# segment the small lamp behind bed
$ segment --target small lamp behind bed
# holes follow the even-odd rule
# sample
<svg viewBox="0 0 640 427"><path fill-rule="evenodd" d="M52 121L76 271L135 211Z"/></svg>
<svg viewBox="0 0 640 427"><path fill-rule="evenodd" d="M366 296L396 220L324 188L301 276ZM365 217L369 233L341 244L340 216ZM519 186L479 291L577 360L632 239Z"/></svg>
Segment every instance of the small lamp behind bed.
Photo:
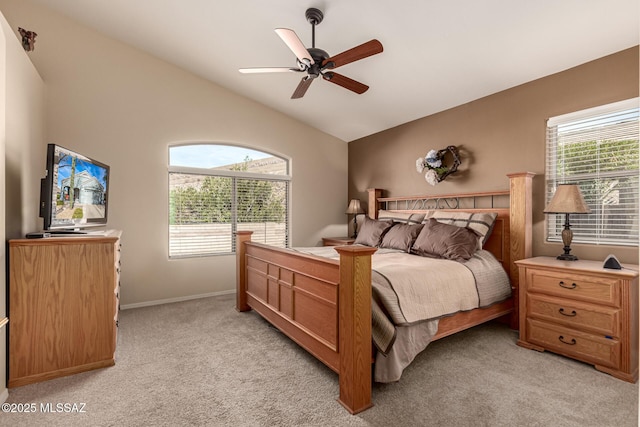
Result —
<svg viewBox="0 0 640 427"><path fill-rule="evenodd" d="M347 216L348 214L354 215L354 233L352 237L355 238L357 237L357 216L360 214L364 214L364 210L362 209L361 204L359 199L351 199L346 212Z"/></svg>
<svg viewBox="0 0 640 427"><path fill-rule="evenodd" d="M569 218L569 214L586 213L592 212L586 203L578 186L574 184L559 184L554 195L549 204L544 211L544 213L565 213L565 221L564 228L562 232L562 239L564 246L564 253L556 258L562 260L574 261L578 259L575 255L570 254L573 233L570 227Z"/></svg>

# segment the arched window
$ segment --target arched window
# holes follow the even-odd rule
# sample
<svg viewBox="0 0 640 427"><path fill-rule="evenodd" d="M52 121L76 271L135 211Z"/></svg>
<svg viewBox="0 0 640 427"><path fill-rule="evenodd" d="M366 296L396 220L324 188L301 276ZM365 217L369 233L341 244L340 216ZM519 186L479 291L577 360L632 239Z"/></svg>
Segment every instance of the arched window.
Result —
<svg viewBox="0 0 640 427"><path fill-rule="evenodd" d="M239 146L219 144L172 145L169 149L169 258L230 254L235 252L235 231L250 230L254 232L251 240L286 248L289 243L289 201L290 173L289 160L279 156Z"/></svg>

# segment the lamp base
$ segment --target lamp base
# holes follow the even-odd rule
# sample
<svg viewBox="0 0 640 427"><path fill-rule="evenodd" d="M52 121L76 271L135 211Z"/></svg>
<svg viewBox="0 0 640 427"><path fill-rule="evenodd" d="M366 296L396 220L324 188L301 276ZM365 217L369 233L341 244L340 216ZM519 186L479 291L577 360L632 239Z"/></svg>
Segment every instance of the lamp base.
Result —
<svg viewBox="0 0 640 427"><path fill-rule="evenodd" d="M577 256L570 254L562 254L558 256L557 257L558 260L572 261L576 261L578 260Z"/></svg>
<svg viewBox="0 0 640 427"><path fill-rule="evenodd" d="M570 228L569 217L569 213L565 213L565 221L564 228L561 233L564 246L563 248L564 252L556 258L560 260L571 261L576 261L579 259L574 255L570 254L571 248L571 244L573 236L573 232Z"/></svg>
<svg viewBox="0 0 640 427"><path fill-rule="evenodd" d="M358 214L354 215L353 226L354 224L354 232L352 236L353 239L357 238L358 231L357 228L357 215Z"/></svg>

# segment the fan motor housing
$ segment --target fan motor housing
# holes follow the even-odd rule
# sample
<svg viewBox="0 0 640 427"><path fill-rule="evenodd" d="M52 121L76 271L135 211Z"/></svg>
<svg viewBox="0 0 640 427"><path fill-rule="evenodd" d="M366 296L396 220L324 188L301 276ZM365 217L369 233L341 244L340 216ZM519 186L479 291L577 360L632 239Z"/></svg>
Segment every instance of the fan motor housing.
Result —
<svg viewBox="0 0 640 427"><path fill-rule="evenodd" d="M307 49L311 56L315 64L308 66L297 60L297 63L300 68L304 70L305 68L308 73L316 77L320 74L321 70L326 67L322 67L322 62L331 56L325 51L321 49L317 48L309 48Z"/></svg>
<svg viewBox="0 0 640 427"><path fill-rule="evenodd" d="M330 56L327 52L323 50L318 48L313 47L307 49L311 55L314 62L318 63L322 63L324 60L329 58Z"/></svg>

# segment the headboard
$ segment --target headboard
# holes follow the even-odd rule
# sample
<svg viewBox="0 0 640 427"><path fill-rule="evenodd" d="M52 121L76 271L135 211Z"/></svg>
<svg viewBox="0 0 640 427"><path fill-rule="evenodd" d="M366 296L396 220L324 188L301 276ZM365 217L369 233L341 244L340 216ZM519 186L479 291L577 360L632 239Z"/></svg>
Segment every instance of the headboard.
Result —
<svg viewBox="0 0 640 427"><path fill-rule="evenodd" d="M533 173L529 172L508 174L510 181L510 189L502 191L439 195L431 195L392 197L382 197L382 190L374 188L368 190L368 216L376 219L380 210L401 213L422 213L427 214L433 210L444 211L458 211L483 213L496 212L497 216L494 226L489 238L484 245L484 249L490 251L502 264L509 276L515 289L519 282L517 266L513 263L520 259L531 257L532 214L531 209L532 197L531 193Z"/></svg>

